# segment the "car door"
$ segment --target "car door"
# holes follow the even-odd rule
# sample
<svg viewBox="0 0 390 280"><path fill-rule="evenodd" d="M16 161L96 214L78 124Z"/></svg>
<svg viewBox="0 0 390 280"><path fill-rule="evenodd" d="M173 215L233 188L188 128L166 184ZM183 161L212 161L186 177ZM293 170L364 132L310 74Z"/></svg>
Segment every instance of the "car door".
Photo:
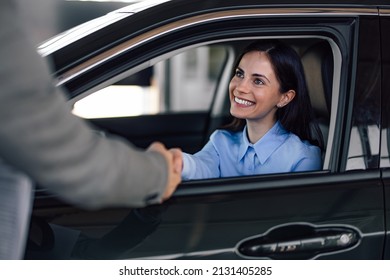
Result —
<svg viewBox="0 0 390 280"><path fill-rule="evenodd" d="M310 9L264 9L258 8L210 13L202 16L201 21L196 17L187 19L182 27L166 33L156 31L152 34L163 34L112 59L103 73L101 66L91 70L86 76L68 81L70 89L82 80L88 81L75 91L92 82L92 75L103 81L119 74L114 69L130 69L163 55L199 44L276 37L286 40L319 39L331 45L334 63L331 85L331 97L326 150L324 157L324 167L322 171L202 180L183 182L170 200L161 205L151 206L141 209L106 209L95 212L87 212L68 206L46 195L39 196L35 203L34 216L38 218L39 232L44 236L59 237L46 246L43 242L30 247L27 258L58 256L50 253L58 250L59 243L69 241L73 250L60 257L65 258L142 258L165 259L338 259L382 259L385 234L384 198L379 166L379 149L374 149L380 144L378 135L380 116L380 68L379 21L377 8L353 9L346 8L327 12ZM107 121L95 120L97 126L125 136L126 127L137 125L137 118L132 119L133 123L127 123L125 118ZM208 113L208 125L224 117L225 103L214 102ZM219 99L219 92L226 91L226 79L222 73L214 101ZM121 63L136 54L137 62ZM174 121L173 114L167 119L161 118L165 124ZM210 128L202 126L202 131L207 133ZM150 126L151 133L157 128ZM189 127L190 122L181 123ZM116 125L123 122L121 127Z"/></svg>

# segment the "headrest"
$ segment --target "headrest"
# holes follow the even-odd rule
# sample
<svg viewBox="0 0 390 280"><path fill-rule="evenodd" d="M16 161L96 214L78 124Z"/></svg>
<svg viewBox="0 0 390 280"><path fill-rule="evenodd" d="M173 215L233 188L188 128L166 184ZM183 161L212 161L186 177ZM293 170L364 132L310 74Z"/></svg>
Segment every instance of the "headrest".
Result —
<svg viewBox="0 0 390 280"><path fill-rule="evenodd" d="M305 73L309 94L313 108L317 117L328 119L329 121L333 77L333 54L330 46L326 41L317 43L307 49L302 56L302 61Z"/></svg>

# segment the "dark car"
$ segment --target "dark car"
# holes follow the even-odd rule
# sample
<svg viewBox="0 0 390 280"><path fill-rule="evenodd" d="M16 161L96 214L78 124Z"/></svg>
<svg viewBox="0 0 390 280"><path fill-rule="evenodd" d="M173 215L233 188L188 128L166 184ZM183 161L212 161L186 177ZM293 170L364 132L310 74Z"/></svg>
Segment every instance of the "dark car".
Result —
<svg viewBox="0 0 390 280"><path fill-rule="evenodd" d="M108 14L57 36L41 45L38 51L53 63L53 74L58 84L66 90L75 114L85 118L92 123L98 133L108 133L120 135L140 147L147 147L152 141L159 140L169 147L180 147L184 152L193 153L201 149L213 131L230 120L229 112L228 85L235 60L242 49L255 39L278 39L292 46L302 58L313 108L324 137L323 170L317 171L187 181L182 183L172 198L163 204L139 209L112 208L95 211L86 211L67 204L41 189L37 190L26 258L87 259L306 259L389 259L390 191L389 129L390 111L390 6L387 1L327 1L313 4L309 1L228 0L218 1L173 1L145 1Z"/></svg>

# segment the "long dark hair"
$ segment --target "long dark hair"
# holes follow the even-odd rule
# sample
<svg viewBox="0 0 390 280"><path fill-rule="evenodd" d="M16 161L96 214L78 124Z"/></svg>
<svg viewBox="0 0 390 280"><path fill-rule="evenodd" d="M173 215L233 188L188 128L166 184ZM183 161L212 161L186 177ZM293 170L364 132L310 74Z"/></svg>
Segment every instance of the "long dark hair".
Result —
<svg viewBox="0 0 390 280"><path fill-rule="evenodd" d="M267 54L279 83L280 87L279 91L283 93L293 89L296 94L292 101L285 106L277 109L277 118L285 129L297 135L302 140L306 140L313 144L318 146L323 150L323 143L322 134L317 123L315 122L314 115L309 96L303 67L299 55L289 46L277 40L258 40L247 46L238 58L234 66L232 76L232 78L242 58L246 53L254 51L264 52ZM232 122L223 128L232 131L241 131L246 123L246 119L239 119L234 117Z"/></svg>

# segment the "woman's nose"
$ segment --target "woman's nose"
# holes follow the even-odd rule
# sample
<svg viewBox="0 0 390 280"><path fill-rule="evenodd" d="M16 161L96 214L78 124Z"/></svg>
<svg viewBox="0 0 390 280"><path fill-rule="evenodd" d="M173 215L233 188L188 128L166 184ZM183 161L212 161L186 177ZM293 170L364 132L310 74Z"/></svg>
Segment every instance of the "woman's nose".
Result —
<svg viewBox="0 0 390 280"><path fill-rule="evenodd" d="M249 88L249 81L247 79L243 79L241 80L237 83L237 85L236 90L240 92L241 93L248 93L250 89Z"/></svg>

